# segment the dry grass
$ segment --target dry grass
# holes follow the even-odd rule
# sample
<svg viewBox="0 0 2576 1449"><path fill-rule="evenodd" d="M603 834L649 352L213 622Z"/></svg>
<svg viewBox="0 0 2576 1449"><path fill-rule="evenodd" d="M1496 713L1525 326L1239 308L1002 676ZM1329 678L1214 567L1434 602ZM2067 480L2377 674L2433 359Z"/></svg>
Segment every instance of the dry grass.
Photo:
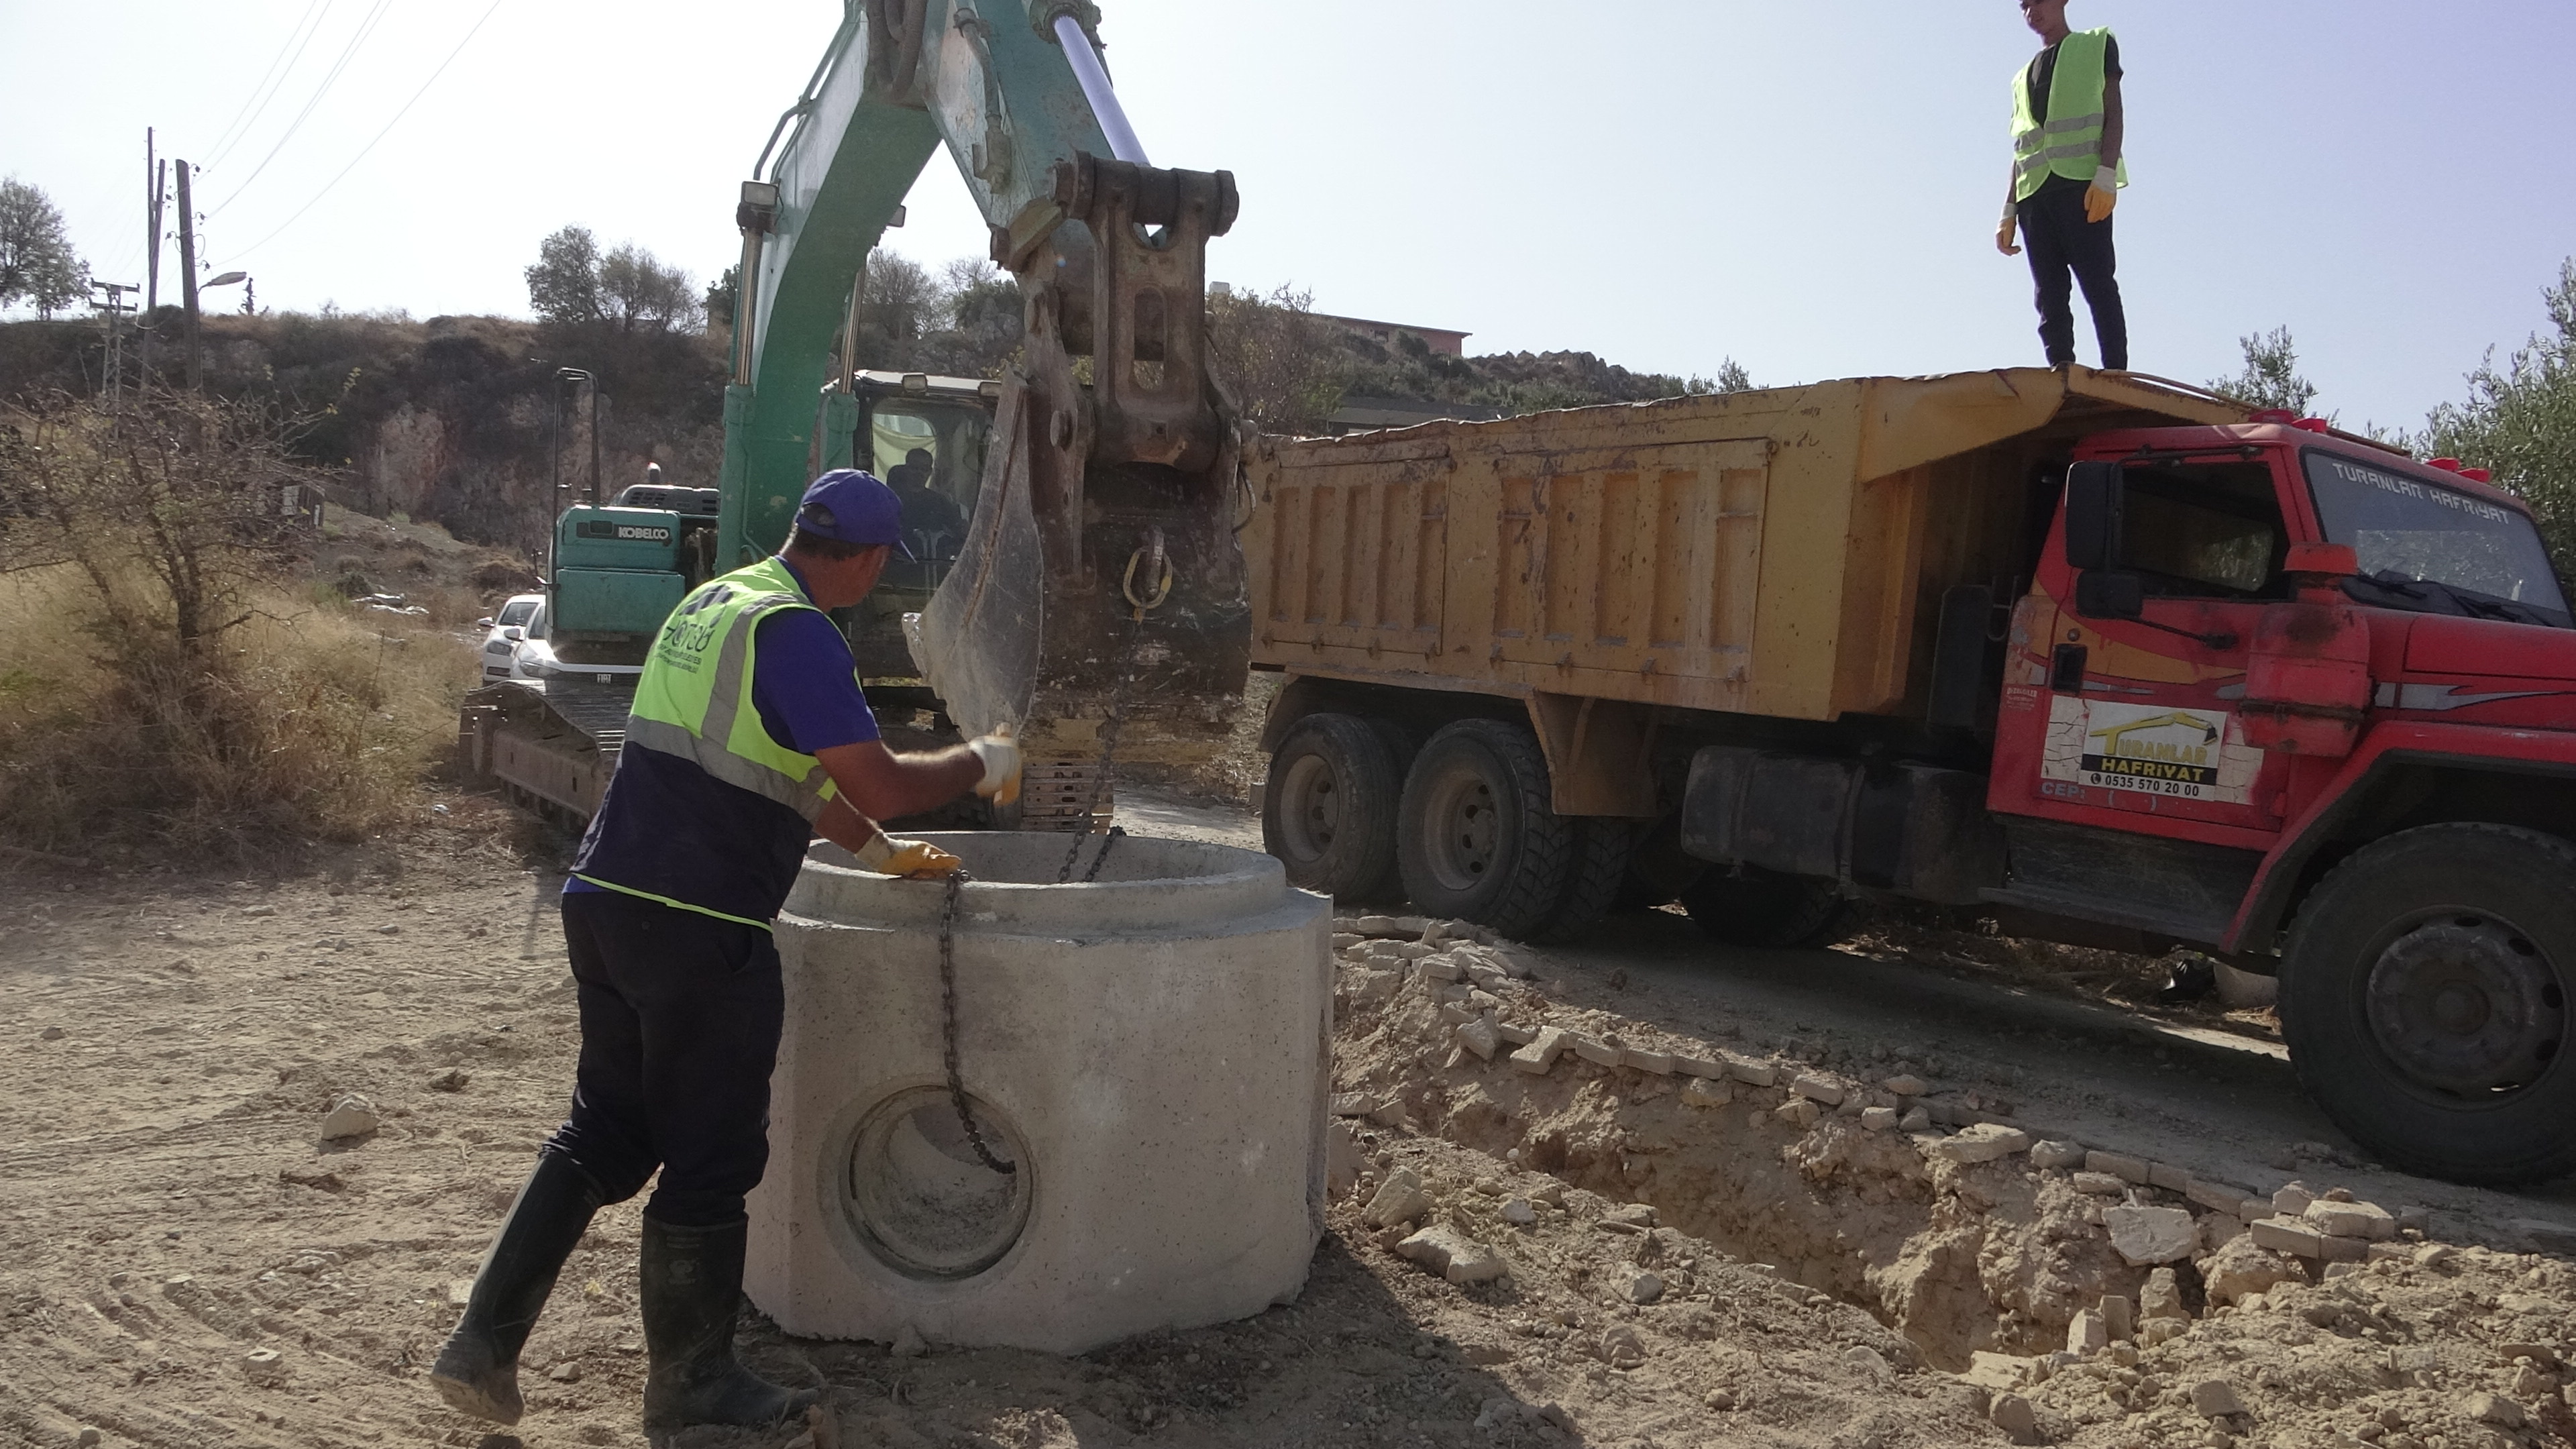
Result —
<svg viewBox="0 0 2576 1449"><path fill-rule="evenodd" d="M212 658L192 668L134 638L118 638L88 581L61 566L0 576L0 843L81 860L172 853L243 860L297 853L307 844L363 840L407 809L423 776L452 746L456 703L474 676L471 653L432 621L352 607L284 583L249 596L252 618L226 633Z"/></svg>

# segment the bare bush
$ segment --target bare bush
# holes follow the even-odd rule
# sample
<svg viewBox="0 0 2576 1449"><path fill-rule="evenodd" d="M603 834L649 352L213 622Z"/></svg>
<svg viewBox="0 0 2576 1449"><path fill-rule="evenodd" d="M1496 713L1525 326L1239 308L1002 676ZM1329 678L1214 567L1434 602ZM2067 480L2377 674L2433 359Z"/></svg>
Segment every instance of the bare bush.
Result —
<svg viewBox="0 0 2576 1449"><path fill-rule="evenodd" d="M465 666L454 646L406 617L365 612L297 586L298 547L280 510L280 490L318 477L291 458L292 426L249 406L159 393L121 414L60 397L0 414L0 760L0 835L23 848L57 852L157 848L245 855L295 839L359 837L385 820L435 752Z"/></svg>

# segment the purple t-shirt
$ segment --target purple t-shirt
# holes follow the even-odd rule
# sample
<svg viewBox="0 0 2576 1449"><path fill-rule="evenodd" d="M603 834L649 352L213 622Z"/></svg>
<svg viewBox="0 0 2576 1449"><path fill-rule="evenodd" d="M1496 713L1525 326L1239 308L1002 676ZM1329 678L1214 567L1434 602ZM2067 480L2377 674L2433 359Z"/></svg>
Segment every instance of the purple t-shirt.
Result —
<svg viewBox="0 0 2576 1449"><path fill-rule="evenodd" d="M797 873L811 831L795 812L758 794L716 780L687 760L632 745L621 752L617 773L584 841L573 870L644 893L739 919L763 921L774 914ZM770 614L756 625L751 684L753 705L774 740L801 754L879 739L880 730L857 679L855 660L838 626L819 611L796 609ZM565 884L567 895L602 889L577 875Z"/></svg>

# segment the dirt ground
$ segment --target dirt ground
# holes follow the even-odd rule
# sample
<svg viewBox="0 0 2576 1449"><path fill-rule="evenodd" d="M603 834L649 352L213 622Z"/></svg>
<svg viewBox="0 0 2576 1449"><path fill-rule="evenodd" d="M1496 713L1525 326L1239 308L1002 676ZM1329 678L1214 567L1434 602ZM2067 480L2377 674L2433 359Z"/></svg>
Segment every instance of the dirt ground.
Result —
<svg viewBox="0 0 2576 1449"><path fill-rule="evenodd" d="M1502 953L1524 977L1477 976L1496 1024L1625 1044L1612 1066L1568 1050L1544 1073L1460 1045L1454 985L1382 955L1403 941L1346 942L1336 1100L1361 1179L1337 1198L1304 1295L1249 1322L1152 1338L1076 1359L949 1348L897 1359L885 1345L794 1342L755 1324L746 1356L779 1380L826 1385L844 1446L1793 1446L2361 1444L2428 1449L2576 1442L2561 1375L2576 1356L2576 1274L2514 1224L2559 1212L2562 1195L2512 1200L2395 1179L2323 1143L2276 1171L2280 1133L2236 1143L2218 1076L2277 1073L2257 1023L2138 1017L2129 1069L2079 1039L2103 1003L2025 1002L2016 1061L1898 1000L1828 1012L1810 992L1833 972L1898 971L1864 956L1785 953L1712 972L1664 918L1623 923L1579 951ZM564 845L479 797L430 793L412 828L316 869L260 879L14 869L0 891L0 1443L73 1446L642 1444L633 1204L604 1213L568 1268L526 1357L529 1418L506 1436L443 1409L422 1379L495 1225L566 1100L576 1036L553 899ZM2219 1172L2260 1193L2296 1177L2320 1195L2342 1186L2409 1216L2372 1262L2332 1267L2214 1238L2222 1217L2164 1187L2088 1182L2021 1149L1982 1163L1947 1160L1940 1129L1891 1130L1867 1108L1915 1103ZM2161 1282L2109 1246L2106 1214L2176 1206L2197 1216L2194 1251ZM1145 795L1124 810L1138 831L1257 842L1243 814ZM1502 1276L1459 1285L1393 1249L1427 1227L1490 1251ZM2034 994L1913 968L1931 1002ZM2163 1094L2135 1113L2109 1110L2097 1072L2131 1071ZM374 1131L324 1144L324 1116L349 1093L372 1104ZM2052 1358L2115 1307L2135 1321L2099 1349ZM679 1435L689 1445L787 1445L788 1431ZM1730 1056L1745 1070L1707 1084L1666 1059ZM1805 1076L1845 1094L1832 1108L1796 1094ZM1911 1073L1924 1091L1896 1097L1882 1079Z"/></svg>

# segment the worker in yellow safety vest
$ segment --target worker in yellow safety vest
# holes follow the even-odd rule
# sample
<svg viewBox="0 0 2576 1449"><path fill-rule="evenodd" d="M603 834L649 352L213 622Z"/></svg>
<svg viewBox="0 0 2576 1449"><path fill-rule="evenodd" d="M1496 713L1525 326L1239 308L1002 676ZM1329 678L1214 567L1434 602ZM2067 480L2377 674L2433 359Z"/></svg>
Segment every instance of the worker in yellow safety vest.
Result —
<svg viewBox="0 0 2576 1449"><path fill-rule="evenodd" d="M843 469L809 488L783 551L696 588L664 622L639 681L617 767L560 903L583 1036L570 1116L548 1141L477 1277L460 1323L432 1366L430 1380L451 1407L505 1425L521 1417L517 1359L565 1261L600 1207L632 1198L660 1173L641 1217L639 1295L648 1365L643 1420L654 1431L704 1424L770 1427L802 1412L815 1396L769 1384L737 1363L732 1349L747 1243L746 1197L766 1169L769 1082L783 1030L784 982L770 930L816 834L847 848L867 870L922 879L953 874L962 862L927 842L891 840L873 821L919 814L972 790L1005 806L1019 796L1021 752L1005 733L933 753L894 755L882 742L846 641L825 611L861 603L902 543L900 500L875 476Z"/></svg>
<svg viewBox="0 0 2576 1449"><path fill-rule="evenodd" d="M2026 244L2037 293L2041 336L2050 366L2070 366L2076 359L2072 293L2079 282L2092 314L2105 370L2129 368L2129 338L2116 273L2113 214L2127 177L2124 162L2125 123L2119 43L2108 29L2072 32L2065 17L2069 0L2018 0L2027 25L2045 41L2045 50L2012 77L2015 159L1996 245L2006 255L2020 255L2016 232Z"/></svg>

